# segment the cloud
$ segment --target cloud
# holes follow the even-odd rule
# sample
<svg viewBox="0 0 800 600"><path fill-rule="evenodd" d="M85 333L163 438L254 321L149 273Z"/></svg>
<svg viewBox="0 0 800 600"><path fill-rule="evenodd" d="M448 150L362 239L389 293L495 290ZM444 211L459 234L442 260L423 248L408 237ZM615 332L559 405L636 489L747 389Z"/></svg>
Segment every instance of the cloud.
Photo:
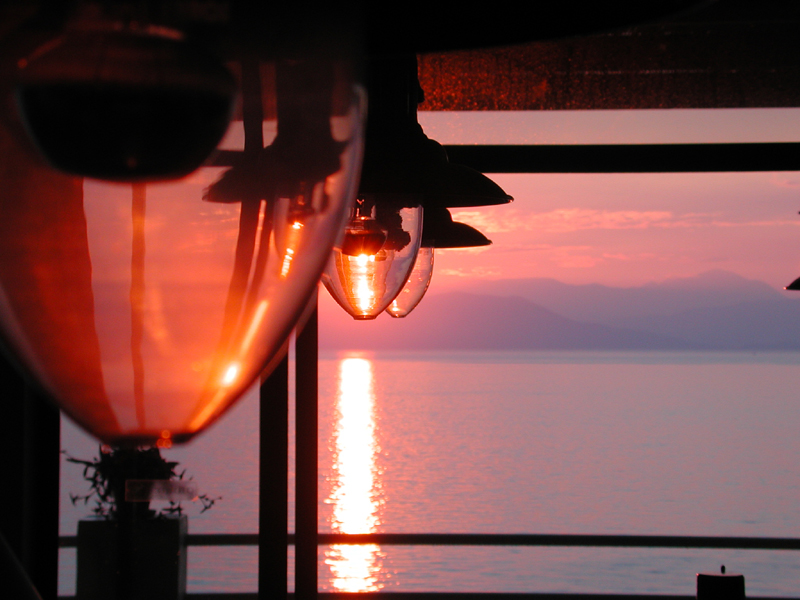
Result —
<svg viewBox="0 0 800 600"><path fill-rule="evenodd" d="M608 211L572 208L574 209L562 209L534 215L528 225L553 232L561 232L591 229L642 229L658 225L662 225L673 220L673 214L668 211Z"/></svg>
<svg viewBox="0 0 800 600"><path fill-rule="evenodd" d="M559 268L574 269L587 269L602 265L610 265L614 263L628 263L647 264L657 262L673 260L675 258L649 252L608 252L596 247L584 245L566 245L540 244L535 248L540 260L549 263Z"/></svg>
<svg viewBox="0 0 800 600"><path fill-rule="evenodd" d="M598 250L589 246L562 246L542 244L539 249L541 253L545 255L547 260L560 268L575 269L586 269L594 267L605 260Z"/></svg>
<svg viewBox="0 0 800 600"><path fill-rule="evenodd" d="M771 182L775 187L782 188L795 188L800 187L800 176L795 172L789 173L777 172L772 174L771 178Z"/></svg>
<svg viewBox="0 0 800 600"><path fill-rule="evenodd" d="M439 256L443 254L451 254L455 256L460 255L478 255L490 250L495 250L491 245L487 246L472 247L458 248L437 248L434 255Z"/></svg>
<svg viewBox="0 0 800 600"><path fill-rule="evenodd" d="M518 229L515 225L515 217L518 211L510 210L504 214L493 210L490 208L479 211L451 211L452 216L454 221L465 223L477 229L486 235L493 233L499 233L512 231Z"/></svg>
<svg viewBox="0 0 800 600"><path fill-rule="evenodd" d="M443 277L469 278L474 279L488 279L497 278L505 274L498 268L472 267L474 268L460 268L456 269L450 268L444 268L436 272L436 276L440 278Z"/></svg>
<svg viewBox="0 0 800 600"><path fill-rule="evenodd" d="M666 211L610 211L576 208L554 210L543 213L523 214L513 210L497 214L490 214L474 211L459 211L453 215L455 220L465 222L488 234L509 232L523 230L542 230L550 232L565 232L589 229L638 229L661 225L674 221L673 213Z"/></svg>
<svg viewBox="0 0 800 600"><path fill-rule="evenodd" d="M731 227L800 226L800 220L794 218L753 221L736 221L722 219L720 213L692 213L676 214L671 211L636 211L632 210L616 211L580 208L564 208L541 213L522 214L518 211L510 210L503 213L488 213L473 211L461 211L453 214L454 219L470 224L487 234L508 233L518 231L540 231L550 233L565 233L586 230L614 230Z"/></svg>

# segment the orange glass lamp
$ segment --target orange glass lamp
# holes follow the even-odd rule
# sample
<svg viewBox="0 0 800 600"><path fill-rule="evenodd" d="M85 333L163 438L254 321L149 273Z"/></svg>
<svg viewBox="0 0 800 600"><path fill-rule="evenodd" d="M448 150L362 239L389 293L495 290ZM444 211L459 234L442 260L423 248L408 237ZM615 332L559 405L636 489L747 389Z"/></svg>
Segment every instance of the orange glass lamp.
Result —
<svg viewBox="0 0 800 600"><path fill-rule="evenodd" d="M394 318L402 318L408 315L420 302L429 288L433 273L434 261L434 248L457 248L489 246L492 242L476 229L463 223L454 222L448 210L444 208L431 208L425 211L423 226L423 239L413 269L403 288L385 311Z"/></svg>
<svg viewBox="0 0 800 600"><path fill-rule="evenodd" d="M322 278L323 283L336 302L356 320L372 320L384 311L403 287L414 265L421 240L423 212L422 201L427 183L423 176L425 160L418 148L420 130L416 122L416 104L411 111L408 101L409 77L408 61L374 60L368 67L367 82L370 105L363 167L357 196L342 243L335 250ZM413 78L416 82L416 67L414 62Z"/></svg>
<svg viewBox="0 0 800 600"><path fill-rule="evenodd" d="M178 180L150 184L149 178L162 179L159 169L125 171L124 161L88 174L96 177L108 172L107 179L139 181L124 185L80 178L81 165L59 172L31 153L22 139L0 121L0 137L6 164L0 175L5 194L0 199L0 319L4 343L25 369L74 421L106 444L169 446L190 439L213 422L281 357L287 338L306 307L345 224L353 202L362 149L365 93L349 74L354 70L334 53L313 56L235 61L230 67L240 73L245 148L223 152L221 166L205 166ZM271 121L279 133L266 149L262 139L263 121ZM45 153L51 144L44 129L37 147ZM134 110L149 104L133 95L126 96Z"/></svg>
<svg viewBox="0 0 800 600"><path fill-rule="evenodd" d="M421 204L411 205L407 202L399 201L393 202L385 197L379 200L359 196L351 219L347 225L341 247L336 249L322 279L325 286L341 307L357 320L373 320L386 309L408 278L414 265L421 242L423 215Z"/></svg>

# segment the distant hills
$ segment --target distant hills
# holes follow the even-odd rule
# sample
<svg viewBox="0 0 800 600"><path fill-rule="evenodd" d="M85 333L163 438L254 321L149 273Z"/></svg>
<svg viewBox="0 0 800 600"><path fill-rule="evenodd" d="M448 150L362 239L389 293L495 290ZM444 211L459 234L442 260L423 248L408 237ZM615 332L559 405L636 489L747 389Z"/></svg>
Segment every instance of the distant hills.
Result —
<svg viewBox="0 0 800 600"><path fill-rule="evenodd" d="M611 287L596 284L578 285L565 284L552 279L529 279L495 280L484 283L479 294L465 289L438 294L431 290L414 312L404 319L393 319L386 314L370 322L355 322L321 291L320 344L325 349L445 350L450 349L481 350L672 350L685 349L734 350L800 350L800 293L794 298L761 282L747 279L726 271L710 271L697 276L628 288Z"/></svg>

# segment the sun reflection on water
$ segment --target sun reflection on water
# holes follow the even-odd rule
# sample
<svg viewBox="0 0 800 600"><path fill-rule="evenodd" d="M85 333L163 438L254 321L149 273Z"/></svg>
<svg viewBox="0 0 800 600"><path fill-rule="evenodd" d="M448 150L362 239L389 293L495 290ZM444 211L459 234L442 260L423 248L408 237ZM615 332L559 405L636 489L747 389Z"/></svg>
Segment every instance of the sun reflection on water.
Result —
<svg viewBox="0 0 800 600"><path fill-rule="evenodd" d="M378 449L375 428L375 398L373 382L372 363L365 358L348 358L341 361L339 368L337 403L337 419L334 435L334 455L333 470L335 481L328 501L334 506L330 524L334 532L349 533L374 533L379 525L380 491L381 484L376 464ZM348 545L332 545L325 556L332 575L331 584L337 591L350 592L376 591L384 587L378 580L383 555L378 544L356 546Z"/></svg>

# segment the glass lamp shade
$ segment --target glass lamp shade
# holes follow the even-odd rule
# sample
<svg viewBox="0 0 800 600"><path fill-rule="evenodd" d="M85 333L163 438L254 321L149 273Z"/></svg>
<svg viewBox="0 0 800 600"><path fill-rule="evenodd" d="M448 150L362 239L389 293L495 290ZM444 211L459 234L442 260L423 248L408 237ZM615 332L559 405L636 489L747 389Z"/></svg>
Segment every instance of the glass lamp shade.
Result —
<svg viewBox="0 0 800 600"><path fill-rule="evenodd" d="M335 249L322 278L325 287L341 307L357 320L369 320L375 318L386 309L402 288L413 268L420 245L422 230L422 206L417 203L368 199L360 198L353 215L345 230L345 235L340 247Z"/></svg>
<svg viewBox="0 0 800 600"><path fill-rule="evenodd" d="M434 247L425 246L420 248L411 273L403 288L385 311L394 318L401 318L406 316L420 303L430 284L433 273L434 261Z"/></svg>
<svg viewBox="0 0 800 600"><path fill-rule="evenodd" d="M421 301L428 289L432 278L434 261L434 248L460 248L486 246L492 242L476 229L463 223L454 222L448 210L442 207L428 206L425 210L422 244L412 272L402 290L386 310L392 317L401 318L407 316Z"/></svg>
<svg viewBox="0 0 800 600"><path fill-rule="evenodd" d="M279 108L266 116L278 133L270 147L242 145L241 122L229 131L227 159L234 168L204 167L179 181L150 184L102 183L61 174L17 149L13 136L0 122L0 148L5 158L0 173L4 193L0 197L0 320L7 349L75 422L104 442L115 445L157 444L163 447L188 440L217 419L271 365L277 362L290 332L310 299L351 210L361 154L365 92L335 62L281 62L256 69L265 97L255 104ZM302 120L290 111L300 105L306 113ZM255 129L263 130L260 110Z"/></svg>

